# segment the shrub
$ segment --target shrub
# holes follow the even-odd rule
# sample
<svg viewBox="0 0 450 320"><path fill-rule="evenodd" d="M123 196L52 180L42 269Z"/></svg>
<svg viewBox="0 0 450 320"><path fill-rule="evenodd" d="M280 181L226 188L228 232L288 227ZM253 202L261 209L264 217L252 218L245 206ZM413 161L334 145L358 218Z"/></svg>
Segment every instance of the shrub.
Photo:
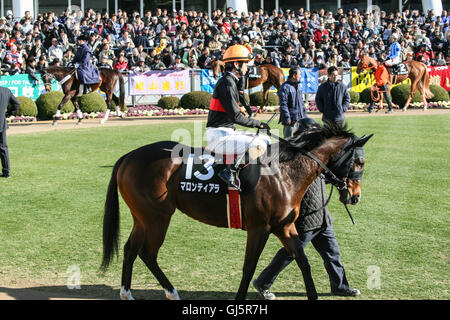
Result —
<svg viewBox="0 0 450 320"><path fill-rule="evenodd" d="M406 101L410 95L411 86L406 84L402 84L394 87L391 90L392 101L396 104L398 104L400 108L403 108L406 102ZM412 100L411 99L411 103L422 102L422 97L418 89L416 91Z"/></svg>
<svg viewBox="0 0 450 320"><path fill-rule="evenodd" d="M178 107L180 102L180 100L178 97L174 97L169 96L165 97L162 97L158 102L158 107L162 108L163 109L174 109Z"/></svg>
<svg viewBox="0 0 450 320"><path fill-rule="evenodd" d="M38 109L38 118L42 120L46 120L51 119L56 112L57 108L59 104L62 100L64 96L63 92L57 91L50 91L52 92L47 92L43 94L36 100L36 104ZM74 111L74 107L73 103L69 100L64 106L61 110L61 113L70 113Z"/></svg>
<svg viewBox="0 0 450 320"><path fill-rule="evenodd" d="M184 109L193 109L198 108L205 109L209 109L210 102L211 100L212 94L207 92L201 91L192 91L182 96L179 103L179 107L183 108Z"/></svg>
<svg viewBox="0 0 450 320"><path fill-rule="evenodd" d="M26 116L35 117L38 115L38 111L36 103L31 99L27 97L23 97L21 96L16 98L20 101L20 106L16 114L16 115L21 116ZM8 111L12 110L11 109L11 105L8 105Z"/></svg>
<svg viewBox="0 0 450 320"><path fill-rule="evenodd" d="M371 89L370 87L365 89L359 94L359 102L364 103L370 103L372 102L371 93Z"/></svg>
<svg viewBox="0 0 450 320"><path fill-rule="evenodd" d="M434 95L430 100L429 98L429 102L450 101L449 94L444 88L440 87L442 86L434 85L433 84L429 86L431 91Z"/></svg>
<svg viewBox="0 0 450 320"><path fill-rule="evenodd" d="M262 105L263 97L263 93L262 91L250 94L250 104L253 106L260 106ZM266 106L278 106L279 102L278 95L274 93L270 92L268 94L268 100L266 104Z"/></svg>
<svg viewBox="0 0 450 320"><path fill-rule="evenodd" d="M360 100L360 94L359 92L351 91L351 90L349 91L351 102L352 103L358 103Z"/></svg>
<svg viewBox="0 0 450 320"><path fill-rule="evenodd" d="M91 113L102 112L106 111L107 107L105 99L98 93L96 92L90 92L92 93L85 94L79 97L78 98L77 100L81 111L85 113Z"/></svg>

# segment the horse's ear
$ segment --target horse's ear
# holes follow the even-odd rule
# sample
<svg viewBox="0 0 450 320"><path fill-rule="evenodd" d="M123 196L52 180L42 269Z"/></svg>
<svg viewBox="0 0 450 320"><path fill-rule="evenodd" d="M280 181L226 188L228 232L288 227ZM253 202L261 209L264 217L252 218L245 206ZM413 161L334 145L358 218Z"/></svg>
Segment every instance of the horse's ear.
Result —
<svg viewBox="0 0 450 320"><path fill-rule="evenodd" d="M363 147L368 140L374 135L372 134L371 134L368 136L364 135L360 138L354 143L354 147Z"/></svg>

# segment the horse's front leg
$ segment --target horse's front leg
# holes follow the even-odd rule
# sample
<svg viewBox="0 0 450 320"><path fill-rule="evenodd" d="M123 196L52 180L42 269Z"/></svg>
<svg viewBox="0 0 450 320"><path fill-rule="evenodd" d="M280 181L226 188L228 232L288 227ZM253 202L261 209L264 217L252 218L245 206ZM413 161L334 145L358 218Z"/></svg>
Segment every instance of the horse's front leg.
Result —
<svg viewBox="0 0 450 320"><path fill-rule="evenodd" d="M247 233L247 243L246 248L245 259L243 269L243 273L239 288L235 298L237 300L244 300L247 294L249 285L252 278L254 274L260 255L263 250L268 238L270 233L269 228L264 226L265 227L257 227L249 229Z"/></svg>
<svg viewBox="0 0 450 320"><path fill-rule="evenodd" d="M263 85L263 91L262 104L258 110L258 113L262 113L263 109L267 103L268 99L269 90L272 85L271 83L265 82Z"/></svg>
<svg viewBox="0 0 450 320"><path fill-rule="evenodd" d="M317 292L314 283L311 272L311 268L303 248L296 229L294 223L286 226L281 230L275 234L280 240L288 252L292 255L300 269L304 280L306 291L307 296L309 300L317 300L318 298Z"/></svg>
<svg viewBox="0 0 450 320"><path fill-rule="evenodd" d="M75 91L69 91L64 97L58 106L55 114L53 117L53 121L52 125L56 125L57 124L57 120L61 117L61 110L64 105L70 100L71 100L74 95L75 95Z"/></svg>

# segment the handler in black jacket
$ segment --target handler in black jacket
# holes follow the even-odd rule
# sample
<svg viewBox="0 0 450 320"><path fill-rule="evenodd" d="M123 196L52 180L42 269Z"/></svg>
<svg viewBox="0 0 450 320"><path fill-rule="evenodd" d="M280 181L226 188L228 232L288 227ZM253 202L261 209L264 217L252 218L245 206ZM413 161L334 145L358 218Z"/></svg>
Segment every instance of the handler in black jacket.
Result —
<svg viewBox="0 0 450 320"><path fill-rule="evenodd" d="M295 223L303 249L310 241L323 259L325 268L329 276L331 290L332 294L342 296L356 296L360 294L359 290L350 288L345 273L344 268L340 260L340 253L337 241L335 237L332 225L333 220L326 205L327 198L324 179L323 175L320 175L308 188L301 203L300 214ZM272 261L262 272L258 278L254 280L253 284L263 298L267 300L274 300L276 297L269 289L280 272L292 262L294 258L290 256L286 249L282 248L276 254ZM299 120L309 123L314 121L309 118Z"/></svg>
<svg viewBox="0 0 450 320"><path fill-rule="evenodd" d="M10 164L9 155L6 136L6 132L8 125L6 119L6 113L8 104L11 104L12 108L10 111L12 114L16 113L20 105L20 103L17 99L8 88L0 87L0 158L2 166L2 173L1 177L9 178L10 174Z"/></svg>
<svg viewBox="0 0 450 320"><path fill-rule="evenodd" d="M328 80L320 85L316 94L315 100L317 108L322 114L322 120L343 124L345 117L344 112L346 112L350 103L350 95L346 87L343 83L338 81L338 69L333 66L327 69Z"/></svg>

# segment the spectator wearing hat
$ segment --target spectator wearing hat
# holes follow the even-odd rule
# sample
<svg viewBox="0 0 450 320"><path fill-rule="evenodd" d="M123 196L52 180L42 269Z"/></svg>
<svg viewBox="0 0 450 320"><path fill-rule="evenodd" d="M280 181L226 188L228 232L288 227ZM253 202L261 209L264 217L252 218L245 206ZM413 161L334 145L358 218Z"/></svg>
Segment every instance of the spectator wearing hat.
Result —
<svg viewBox="0 0 450 320"><path fill-rule="evenodd" d="M186 69L186 67L184 63L182 63L181 58L178 54L175 58L175 62L169 66L169 69L176 70L182 70Z"/></svg>
<svg viewBox="0 0 450 320"><path fill-rule="evenodd" d="M108 64L112 65L114 61L115 57L113 50L111 50L108 43L104 43L106 44L103 44L103 48L101 52L100 52L98 56L99 60L101 60L105 57Z"/></svg>
<svg viewBox="0 0 450 320"><path fill-rule="evenodd" d="M154 60L150 67L153 70L165 70L167 68L165 64L161 61L159 55L156 55L154 58Z"/></svg>
<svg viewBox="0 0 450 320"><path fill-rule="evenodd" d="M108 58L105 56L103 56L98 63L97 66L98 69L104 68L105 69L111 69L112 71L112 67L110 63L108 62Z"/></svg>
<svg viewBox="0 0 450 320"><path fill-rule="evenodd" d="M150 69L146 64L146 59L142 57L139 58L138 66L134 67L133 70L136 73L143 73L149 71L150 71Z"/></svg>
<svg viewBox="0 0 450 320"><path fill-rule="evenodd" d="M211 53L211 54L215 55L220 52L221 49L223 45L219 40L219 34L217 33L213 35L213 39L210 40L208 44L208 47Z"/></svg>

